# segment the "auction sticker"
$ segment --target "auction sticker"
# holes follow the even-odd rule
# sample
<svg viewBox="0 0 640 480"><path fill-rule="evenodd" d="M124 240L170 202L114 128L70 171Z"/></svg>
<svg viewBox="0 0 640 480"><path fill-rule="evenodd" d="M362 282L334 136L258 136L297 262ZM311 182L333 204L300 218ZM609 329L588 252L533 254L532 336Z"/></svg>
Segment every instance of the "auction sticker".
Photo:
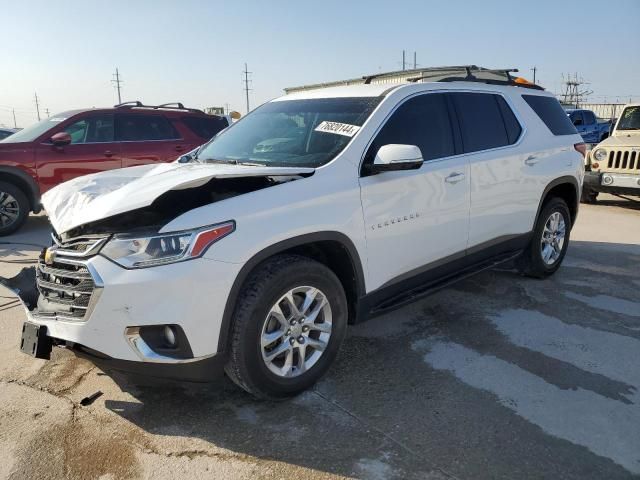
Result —
<svg viewBox="0 0 640 480"><path fill-rule="evenodd" d="M348 124L336 122L326 121L322 121L315 129L315 131L328 133L332 133L349 137L352 137L359 131L360 127L355 125Z"/></svg>

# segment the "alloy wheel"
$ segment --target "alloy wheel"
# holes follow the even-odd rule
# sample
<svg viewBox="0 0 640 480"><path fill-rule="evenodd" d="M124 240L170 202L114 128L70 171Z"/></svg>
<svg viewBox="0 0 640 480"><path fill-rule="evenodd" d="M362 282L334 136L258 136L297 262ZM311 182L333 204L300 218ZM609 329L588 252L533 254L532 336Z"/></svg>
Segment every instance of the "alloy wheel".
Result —
<svg viewBox="0 0 640 480"><path fill-rule="evenodd" d="M548 266L553 265L560 257L564 246L566 231L566 226L563 215L559 212L556 211L551 214L547 220L543 229L540 249L543 262Z"/></svg>
<svg viewBox="0 0 640 480"><path fill-rule="evenodd" d="M18 219L20 212L20 208L17 200L9 193L0 191L0 227L5 228L10 226Z"/></svg>
<svg viewBox="0 0 640 480"><path fill-rule="evenodd" d="M268 369L274 374L280 377L295 377L304 373L316 364L326 349L331 336L332 324L332 313L330 305L325 294L318 289L310 286L300 286L290 290L281 297L271 308L263 324L260 340L260 348L263 360Z"/></svg>

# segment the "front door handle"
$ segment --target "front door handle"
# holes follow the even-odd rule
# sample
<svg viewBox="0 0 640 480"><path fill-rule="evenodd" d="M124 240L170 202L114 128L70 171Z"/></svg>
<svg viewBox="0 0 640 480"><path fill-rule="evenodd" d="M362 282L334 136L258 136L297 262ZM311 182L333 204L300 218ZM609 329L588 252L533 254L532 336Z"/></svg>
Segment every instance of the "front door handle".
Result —
<svg viewBox="0 0 640 480"><path fill-rule="evenodd" d="M175 151L180 152L184 151L185 149L185 147L181 145L177 145L176 147L175 145Z"/></svg>
<svg viewBox="0 0 640 480"><path fill-rule="evenodd" d="M445 182L452 184L455 184L461 181L466 177L463 173L454 172L445 178Z"/></svg>
<svg viewBox="0 0 640 480"><path fill-rule="evenodd" d="M537 157L533 156L529 156L524 162L527 166L533 166L538 163L539 159Z"/></svg>
<svg viewBox="0 0 640 480"><path fill-rule="evenodd" d="M109 158L113 156L113 152L112 152L109 150L108 150L104 152L104 155Z"/></svg>

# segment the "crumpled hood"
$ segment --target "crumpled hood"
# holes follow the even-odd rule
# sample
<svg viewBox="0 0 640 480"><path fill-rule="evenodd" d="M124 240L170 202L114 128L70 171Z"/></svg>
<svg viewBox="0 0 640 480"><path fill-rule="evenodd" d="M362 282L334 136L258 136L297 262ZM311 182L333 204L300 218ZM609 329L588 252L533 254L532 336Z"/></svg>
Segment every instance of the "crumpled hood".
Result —
<svg viewBox="0 0 640 480"><path fill-rule="evenodd" d="M606 147L640 147L640 131L632 131L626 132L618 132L614 133L614 135L609 137L600 143L599 146Z"/></svg>
<svg viewBox="0 0 640 480"><path fill-rule="evenodd" d="M203 185L214 178L228 178L266 176L289 176L314 173L314 168L276 167L261 167L221 164L170 163L145 165L113 170L79 177L54 187L42 196L42 203L52 225L59 235L84 224L129 211L149 206L154 200L167 191L193 188Z"/></svg>

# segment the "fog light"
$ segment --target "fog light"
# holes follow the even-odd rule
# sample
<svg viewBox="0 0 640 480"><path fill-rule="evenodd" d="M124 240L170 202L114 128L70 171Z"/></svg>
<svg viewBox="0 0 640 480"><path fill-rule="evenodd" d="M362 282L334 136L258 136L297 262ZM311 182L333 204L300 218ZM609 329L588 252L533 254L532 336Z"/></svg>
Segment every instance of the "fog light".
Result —
<svg viewBox="0 0 640 480"><path fill-rule="evenodd" d="M174 329L170 326L166 325L164 328L163 334L164 333L165 340L168 346L173 347L176 345L176 337Z"/></svg>
<svg viewBox="0 0 640 480"><path fill-rule="evenodd" d="M604 175L602 179L602 183L605 185L611 185L613 182L613 177L612 177L608 175Z"/></svg>

